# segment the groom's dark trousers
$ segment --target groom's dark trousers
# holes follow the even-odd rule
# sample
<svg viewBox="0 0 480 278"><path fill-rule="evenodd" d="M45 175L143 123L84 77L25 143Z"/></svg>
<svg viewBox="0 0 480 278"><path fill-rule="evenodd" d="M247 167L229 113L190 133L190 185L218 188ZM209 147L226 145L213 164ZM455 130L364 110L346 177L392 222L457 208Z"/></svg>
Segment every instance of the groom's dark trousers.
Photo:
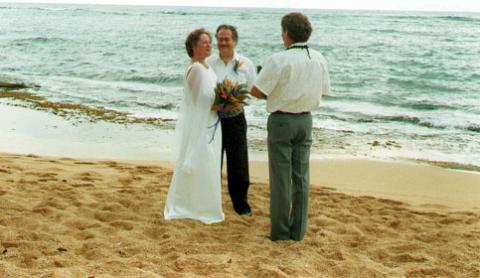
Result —
<svg viewBox="0 0 480 278"><path fill-rule="evenodd" d="M301 113L295 114L279 112L270 113L267 124L268 136L269 173L271 197L270 202L271 228L271 232L270 236L271 240L303 240L306 231L308 216L309 174L309 165L310 149L312 142L312 117L310 113Z"/></svg>
<svg viewBox="0 0 480 278"><path fill-rule="evenodd" d="M227 165L228 189L233 205L235 211L239 214L251 214L251 209L248 203L248 189L250 184L249 175L247 140L247 125L244 112L236 116L221 119L222 129L222 166L223 164L223 153L226 152Z"/></svg>

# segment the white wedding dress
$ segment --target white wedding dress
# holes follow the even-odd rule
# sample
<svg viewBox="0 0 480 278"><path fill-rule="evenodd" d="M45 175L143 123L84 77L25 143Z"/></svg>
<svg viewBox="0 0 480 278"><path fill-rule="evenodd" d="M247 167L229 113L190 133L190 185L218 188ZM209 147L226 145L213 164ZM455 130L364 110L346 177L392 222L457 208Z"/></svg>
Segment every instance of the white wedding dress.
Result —
<svg viewBox="0 0 480 278"><path fill-rule="evenodd" d="M164 213L165 219L175 219L184 218L195 219L207 224L224 221L221 198L221 175L220 171L221 163L221 127L219 123L216 129L212 126L217 122L218 118L216 111L211 111L211 107L215 98L214 91L216 83L216 76L211 68L205 68L201 63L193 63L188 67L184 76L184 94L176 125L174 139L174 171L167 197ZM214 134L214 139L210 142Z"/></svg>

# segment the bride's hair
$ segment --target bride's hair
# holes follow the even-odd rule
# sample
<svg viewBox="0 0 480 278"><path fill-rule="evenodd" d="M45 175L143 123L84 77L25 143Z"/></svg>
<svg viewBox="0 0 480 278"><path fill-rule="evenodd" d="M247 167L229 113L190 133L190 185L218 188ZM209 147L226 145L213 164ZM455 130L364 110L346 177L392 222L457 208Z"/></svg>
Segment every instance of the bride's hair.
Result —
<svg viewBox="0 0 480 278"><path fill-rule="evenodd" d="M185 44L186 49L188 54L190 58L193 57L194 53L193 48L198 42L200 38L201 35L206 34L212 41L212 37L210 33L203 28L198 28L200 29L196 29L189 33L189 34L186 39Z"/></svg>

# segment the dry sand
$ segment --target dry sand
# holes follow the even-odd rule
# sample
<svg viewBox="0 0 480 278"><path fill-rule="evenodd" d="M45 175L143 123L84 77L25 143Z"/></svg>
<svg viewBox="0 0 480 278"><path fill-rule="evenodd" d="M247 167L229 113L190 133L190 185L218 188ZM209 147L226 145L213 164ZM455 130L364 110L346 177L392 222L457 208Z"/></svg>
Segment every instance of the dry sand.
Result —
<svg viewBox="0 0 480 278"><path fill-rule="evenodd" d="M361 163L360 168L355 168L355 161L343 164L344 168L325 165L313 172L308 233L302 242L271 242L265 238L269 230L269 191L265 179L265 163L251 167L255 182L251 185L250 198L254 217L240 217L235 214L223 185L223 205L227 221L208 226L193 220L163 220L163 208L172 172L163 163L106 161L0 154L0 277L447 277L480 277L480 211L475 207L459 210L454 206L441 205L433 208L434 200L426 200L430 207L415 207L402 202L362 195L375 195L375 187L396 188L390 184L395 181L409 188L422 188L432 173L417 165L410 169L386 164L377 165ZM442 170L441 178L447 182L453 172L455 181L478 182L479 178L468 174ZM415 177L394 176L394 172L407 173L407 169L417 172ZM338 192L330 187L337 186L342 190L353 192L356 196ZM471 184L464 194L474 193L478 184ZM402 187L385 193L395 197ZM400 196L410 196L411 192L407 189ZM385 176L381 183L375 173Z"/></svg>

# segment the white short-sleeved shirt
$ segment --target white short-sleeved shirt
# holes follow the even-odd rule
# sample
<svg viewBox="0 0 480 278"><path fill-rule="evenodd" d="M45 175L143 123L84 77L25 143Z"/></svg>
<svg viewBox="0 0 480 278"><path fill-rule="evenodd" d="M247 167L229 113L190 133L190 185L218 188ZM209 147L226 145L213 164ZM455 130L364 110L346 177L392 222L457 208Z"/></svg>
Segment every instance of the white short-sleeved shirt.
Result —
<svg viewBox="0 0 480 278"><path fill-rule="evenodd" d="M314 110L320 105L321 97L330 93L330 83L327 63L322 54L310 48L306 49L297 48L293 48L272 55L264 64L262 69L255 82L254 86L267 96L267 111L270 112L280 111L292 113L308 112ZM296 43L291 46L300 45L306 45L306 43Z"/></svg>
<svg viewBox="0 0 480 278"><path fill-rule="evenodd" d="M207 58L206 62L211 66L217 76L218 80L222 81L228 78L230 80L233 82L238 81L239 84L246 84L249 90L252 87L256 77L256 70L254 65L251 60L241 55L234 51L233 59L226 65L221 58L217 55L213 55ZM239 66L235 72L234 68L235 64L238 60Z"/></svg>

